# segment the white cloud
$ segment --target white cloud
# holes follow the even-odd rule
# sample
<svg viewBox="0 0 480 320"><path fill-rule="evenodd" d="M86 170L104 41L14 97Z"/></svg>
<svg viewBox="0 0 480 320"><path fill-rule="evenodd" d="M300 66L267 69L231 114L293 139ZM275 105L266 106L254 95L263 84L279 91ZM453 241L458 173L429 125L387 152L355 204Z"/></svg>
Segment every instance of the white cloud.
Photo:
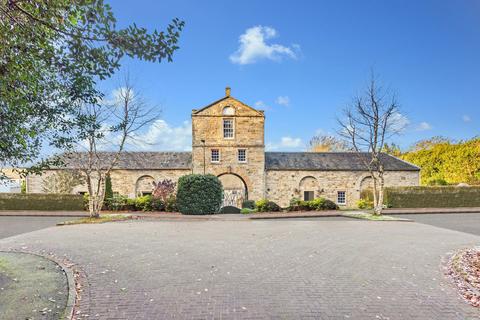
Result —
<svg viewBox="0 0 480 320"><path fill-rule="evenodd" d="M125 145L125 149L129 151L187 151L191 150L191 122L185 121L179 126L172 126L162 119L158 119L141 132L137 132L127 139ZM105 136L97 142L97 148L102 151L113 151L117 150L122 136L116 132L112 132L107 124L103 124L101 130ZM81 141L78 146L80 151L84 151L88 150L88 145L87 141Z"/></svg>
<svg viewBox="0 0 480 320"><path fill-rule="evenodd" d="M303 146L303 141L299 138L293 138L289 136L286 136L281 138L280 142L274 143L267 143L266 148L266 149L271 151L275 150L294 149L298 149Z"/></svg>
<svg viewBox="0 0 480 320"><path fill-rule="evenodd" d="M240 35L239 40L240 45L236 52L229 56L231 63L243 65L254 63L262 59L267 59L275 61L280 61L283 57L296 58L299 49L299 45L293 45L292 47L288 47L278 44L270 44L266 43L266 40L274 38L277 36L277 31L271 27L263 26L256 26L246 30L244 34Z"/></svg>
<svg viewBox="0 0 480 320"><path fill-rule="evenodd" d="M400 132L404 132L407 127L410 123L410 120L404 115L400 113L396 112L397 113L392 114L389 123L391 129Z"/></svg>
<svg viewBox="0 0 480 320"><path fill-rule="evenodd" d="M470 116L466 115L464 115L463 114L462 119L465 123L471 122L471 120L472 120Z"/></svg>
<svg viewBox="0 0 480 320"><path fill-rule="evenodd" d="M287 106L289 106L290 102L290 100L288 96L281 96L277 97L277 98L275 102L280 105Z"/></svg>
<svg viewBox="0 0 480 320"><path fill-rule="evenodd" d="M182 151L191 150L191 131L192 129L190 121L186 121L181 125L176 127L172 126L162 119L158 119L152 123L144 133L138 133L129 141L129 145L131 145L142 150L153 150L176 151Z"/></svg>
<svg viewBox="0 0 480 320"><path fill-rule="evenodd" d="M419 131L425 131L430 130L432 129L432 125L427 122L422 122L417 126L416 130Z"/></svg>
<svg viewBox="0 0 480 320"><path fill-rule="evenodd" d="M268 110L271 108L267 105L261 100L256 102L255 101L255 106L257 109Z"/></svg>

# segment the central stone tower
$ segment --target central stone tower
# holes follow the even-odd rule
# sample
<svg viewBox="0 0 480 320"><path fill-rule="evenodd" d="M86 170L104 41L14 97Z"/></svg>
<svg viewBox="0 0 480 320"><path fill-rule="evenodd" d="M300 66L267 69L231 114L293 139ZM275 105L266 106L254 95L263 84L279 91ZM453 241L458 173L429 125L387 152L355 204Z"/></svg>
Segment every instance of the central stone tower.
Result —
<svg viewBox="0 0 480 320"><path fill-rule="evenodd" d="M227 87L224 97L199 110L192 110L192 160L193 172L201 174L208 173L218 176L222 182L227 196L229 190L235 194L235 190L244 189L244 199L258 200L265 197L265 160L264 127L265 116L263 111L255 109L230 96L230 88ZM233 202L237 201L236 207L241 200L234 198Z"/></svg>

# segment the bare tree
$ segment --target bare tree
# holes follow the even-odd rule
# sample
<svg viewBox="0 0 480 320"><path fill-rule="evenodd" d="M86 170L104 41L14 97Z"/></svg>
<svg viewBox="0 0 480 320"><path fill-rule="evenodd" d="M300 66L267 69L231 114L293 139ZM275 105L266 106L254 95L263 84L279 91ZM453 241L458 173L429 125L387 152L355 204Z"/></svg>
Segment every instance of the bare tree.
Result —
<svg viewBox="0 0 480 320"><path fill-rule="evenodd" d="M85 177L89 195L89 212L91 217L99 217L104 202L106 185L106 178L117 163L128 142L134 139L138 131L158 118L159 112L153 108L149 108L142 97L135 89L127 76L123 84L116 90L113 101L102 101L98 103L85 106L77 117L78 121L79 149L86 149L86 158L79 162L80 170Z"/></svg>
<svg viewBox="0 0 480 320"><path fill-rule="evenodd" d="M350 143L365 167L370 173L373 183L374 213L378 215L382 214L384 194L384 163L385 155L383 154L385 143L393 136L400 133L404 128L406 124L400 112L399 107L394 94L390 94L388 91L377 85L376 78L372 71L370 82L364 94L354 98L353 104L344 109L343 116L338 122L341 128L338 134Z"/></svg>
<svg viewBox="0 0 480 320"><path fill-rule="evenodd" d="M333 152L352 151L352 148L343 140L332 135L314 135L309 142L309 152Z"/></svg>

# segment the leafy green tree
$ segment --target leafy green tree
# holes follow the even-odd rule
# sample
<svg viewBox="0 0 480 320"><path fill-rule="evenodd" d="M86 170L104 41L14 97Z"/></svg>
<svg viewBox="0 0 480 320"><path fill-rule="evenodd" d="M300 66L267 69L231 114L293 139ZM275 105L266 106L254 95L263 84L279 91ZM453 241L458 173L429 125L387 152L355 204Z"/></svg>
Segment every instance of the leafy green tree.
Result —
<svg viewBox="0 0 480 320"><path fill-rule="evenodd" d="M434 138L421 141L415 144L413 148L408 152L402 155L403 159L416 165L421 168L421 181L423 185L436 184L440 181L444 181L450 184L466 183L473 184L480 184L480 137L458 142L452 142L450 139L434 137Z"/></svg>
<svg viewBox="0 0 480 320"><path fill-rule="evenodd" d="M4 166L17 167L23 163L37 160L41 149L46 143L63 148L68 147L71 143L72 116L80 105L97 103L102 97L102 93L97 89L97 82L111 77L120 67L121 58L125 56L153 62L172 61L173 54L178 48L177 44L184 22L175 17L164 31L154 30L150 32L134 24L122 29L118 29L111 7L102 0L0 0L0 85L0 163ZM48 165L50 161L40 162L38 169L43 165Z"/></svg>
<svg viewBox="0 0 480 320"><path fill-rule="evenodd" d="M400 157L402 154L402 152L400 148L397 144L393 143L385 143L383 148L385 153L389 154L396 157Z"/></svg>

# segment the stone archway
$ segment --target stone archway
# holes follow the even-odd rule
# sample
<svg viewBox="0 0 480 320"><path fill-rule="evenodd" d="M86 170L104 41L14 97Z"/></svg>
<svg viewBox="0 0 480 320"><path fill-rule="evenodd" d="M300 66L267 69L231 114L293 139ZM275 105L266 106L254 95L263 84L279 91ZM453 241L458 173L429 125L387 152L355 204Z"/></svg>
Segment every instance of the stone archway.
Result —
<svg viewBox="0 0 480 320"><path fill-rule="evenodd" d="M373 200L373 180L371 176L364 176L360 182L359 188L360 194L359 198L362 199L362 198L367 199Z"/></svg>
<svg viewBox="0 0 480 320"><path fill-rule="evenodd" d="M155 181L153 177L148 175L145 175L138 178L135 185L135 195L137 196L141 196L149 194L152 194L154 186Z"/></svg>
<svg viewBox="0 0 480 320"><path fill-rule="evenodd" d="M248 189L246 184L243 178L236 174L230 173L226 173L218 176L219 179L222 184L224 191L224 197L222 207L234 207L241 208L242 204L244 200L248 199Z"/></svg>
<svg viewBox="0 0 480 320"><path fill-rule="evenodd" d="M302 200L313 200L314 198L320 196L318 195L319 191L319 187L318 182L316 178L312 176L306 176L300 180L299 186L300 196Z"/></svg>

